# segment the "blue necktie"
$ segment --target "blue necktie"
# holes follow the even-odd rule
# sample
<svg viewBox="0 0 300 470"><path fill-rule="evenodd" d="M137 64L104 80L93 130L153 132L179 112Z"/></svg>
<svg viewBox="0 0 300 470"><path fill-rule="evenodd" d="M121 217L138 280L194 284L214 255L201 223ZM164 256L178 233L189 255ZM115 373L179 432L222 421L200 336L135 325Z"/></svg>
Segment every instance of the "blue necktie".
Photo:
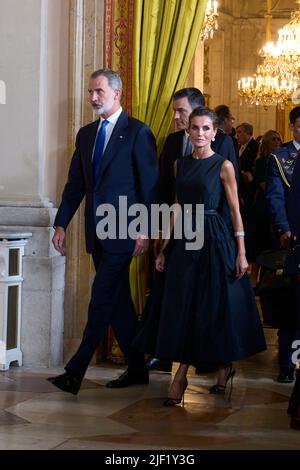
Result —
<svg viewBox="0 0 300 470"><path fill-rule="evenodd" d="M107 120L103 120L102 124L98 132L94 149L94 152L92 164L94 180L96 182L100 172L101 164L106 134L106 128L109 123L109 121Z"/></svg>

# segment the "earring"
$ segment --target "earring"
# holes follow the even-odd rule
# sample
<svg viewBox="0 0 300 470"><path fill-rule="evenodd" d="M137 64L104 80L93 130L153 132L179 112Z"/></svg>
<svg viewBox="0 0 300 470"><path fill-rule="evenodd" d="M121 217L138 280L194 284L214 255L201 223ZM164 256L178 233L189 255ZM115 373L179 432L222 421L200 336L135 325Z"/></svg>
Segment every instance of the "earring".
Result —
<svg viewBox="0 0 300 470"><path fill-rule="evenodd" d="M213 137L212 139L213 143L215 141L215 137Z"/></svg>

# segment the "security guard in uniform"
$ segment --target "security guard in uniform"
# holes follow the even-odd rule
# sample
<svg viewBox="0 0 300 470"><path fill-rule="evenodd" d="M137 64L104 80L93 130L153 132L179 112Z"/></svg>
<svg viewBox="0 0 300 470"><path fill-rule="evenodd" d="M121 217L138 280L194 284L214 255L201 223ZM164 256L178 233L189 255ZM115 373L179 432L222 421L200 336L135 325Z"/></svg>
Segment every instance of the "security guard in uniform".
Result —
<svg viewBox="0 0 300 470"><path fill-rule="evenodd" d="M287 209L288 199L293 174L300 146L300 106L296 106L290 113L290 128L293 133L294 140L285 144L277 150L275 154L270 156L268 164L266 193L265 195L272 223L278 238L278 246L286 248L291 237L291 232ZM282 312L282 323L278 331L278 357L280 372L277 381L283 383L288 383L293 381L294 375L294 365L291 359L293 351L291 347L292 343L296 337L296 312Z"/></svg>
<svg viewBox="0 0 300 470"><path fill-rule="evenodd" d="M291 236L287 251L287 255L284 270L286 274L293 276L297 303L297 338L300 339L300 148L294 169L293 177L288 200L288 216L291 232ZM291 425L293 428L300 429L300 369L297 369L296 374L296 380L289 403L288 412L291 416ZM297 362L299 362L299 353L295 351ZM299 119L299 132L300 130L300 117ZM297 347L299 350L299 346L297 343Z"/></svg>

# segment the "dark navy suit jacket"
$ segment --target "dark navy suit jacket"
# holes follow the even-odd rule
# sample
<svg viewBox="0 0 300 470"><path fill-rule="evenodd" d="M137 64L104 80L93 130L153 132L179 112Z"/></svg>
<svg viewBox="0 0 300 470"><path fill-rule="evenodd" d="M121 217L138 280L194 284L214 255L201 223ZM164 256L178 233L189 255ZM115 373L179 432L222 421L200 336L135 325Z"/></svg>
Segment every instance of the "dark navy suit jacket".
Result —
<svg viewBox="0 0 300 470"><path fill-rule="evenodd" d="M288 198L288 219L291 232L291 237L288 248L287 252L287 256L285 266L285 272L288 274L300 274L300 154L298 154L296 162L294 168L292 180Z"/></svg>
<svg viewBox="0 0 300 470"><path fill-rule="evenodd" d="M180 130L180 131L169 134L166 139L160 158L160 170L161 174L160 189L160 202L165 203L169 205L173 204L175 200L175 185L174 164L176 160L182 157L183 151L183 144L185 132L184 130Z"/></svg>
<svg viewBox="0 0 300 470"><path fill-rule="evenodd" d="M289 192L293 174L295 164L297 157L297 151L292 142L290 142L278 149L274 154L269 157L267 169L267 182L265 194L268 209L272 223L279 236L288 231L290 231L290 226L287 213L287 205Z"/></svg>
<svg viewBox="0 0 300 470"><path fill-rule="evenodd" d="M237 157L232 137L228 135L222 130L218 129L215 137L215 141L213 141L211 146L213 151L217 153L232 163L234 168L237 181L238 184L239 180L239 169Z"/></svg>
<svg viewBox="0 0 300 470"><path fill-rule="evenodd" d="M114 128L102 158L100 174L95 185L93 181L92 166L92 157L94 144L99 124L99 120L83 127L79 130L76 140L76 147L69 170L68 180L65 186L61 202L55 220L54 226L61 226L66 229L69 223L84 197L85 197L85 224L86 246L88 252L92 253L95 248L97 219L95 215L97 207L101 204L110 204L115 207L117 214L117 229L119 220L118 215L118 208L119 196L128 196L128 206L135 203L143 203L149 210L151 203L157 203L158 197L158 184L159 178L155 139L150 129L142 122L129 116L124 112L122 112ZM122 240L117 238L99 241L104 250L111 253L130 252L134 249L135 241L129 238Z"/></svg>

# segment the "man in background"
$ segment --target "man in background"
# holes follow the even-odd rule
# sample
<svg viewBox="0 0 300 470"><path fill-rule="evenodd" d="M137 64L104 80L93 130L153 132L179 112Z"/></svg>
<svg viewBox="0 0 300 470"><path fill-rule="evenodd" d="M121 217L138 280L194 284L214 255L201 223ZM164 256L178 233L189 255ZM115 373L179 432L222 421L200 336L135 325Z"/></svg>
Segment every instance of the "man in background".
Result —
<svg viewBox="0 0 300 470"><path fill-rule="evenodd" d="M277 240L278 247L286 248L291 238L291 233L290 220L288 216L288 200L296 162L300 151L300 106L292 109L289 116L290 120L290 128L293 133L294 139L278 149L269 157L267 171L267 183L265 195L268 209ZM296 314L295 308L290 308L282 314L280 327L278 330L278 360L280 369L277 381L281 383L288 383L293 381L294 377L294 365L291 358L293 353L292 344L297 335ZM289 256L286 268L291 272L292 268L292 262L296 259ZM296 216L296 210L293 209L292 221Z"/></svg>
<svg viewBox="0 0 300 470"><path fill-rule="evenodd" d="M287 251L287 256L284 270L287 275L293 276L294 286L296 296L297 316L297 330L296 335L299 340L300 336L300 147L299 145L297 159L295 165L288 200L288 217L291 234ZM293 390L289 402L288 412L291 417L291 427L300 430L300 368L296 367L296 378ZM298 366L300 361L299 353L295 351L297 358ZM299 119L299 131L300 129L300 117ZM297 347L299 351L299 341Z"/></svg>

